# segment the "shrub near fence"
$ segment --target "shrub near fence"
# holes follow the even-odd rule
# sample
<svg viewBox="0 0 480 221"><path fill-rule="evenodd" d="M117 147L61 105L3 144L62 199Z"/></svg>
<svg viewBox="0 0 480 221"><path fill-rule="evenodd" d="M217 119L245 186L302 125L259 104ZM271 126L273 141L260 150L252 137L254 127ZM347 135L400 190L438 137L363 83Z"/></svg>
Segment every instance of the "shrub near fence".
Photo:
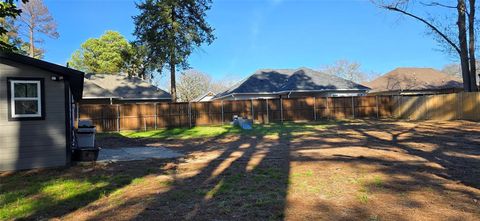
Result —
<svg viewBox="0 0 480 221"><path fill-rule="evenodd" d="M278 99L256 100L220 101L183 103L150 103L128 104L81 104L79 108L79 119L91 119L99 131L146 130L171 127L190 127L198 125L218 125L231 122L234 115L246 117L262 124L273 122L294 121L311 121L331 119L371 118L392 117L392 110L393 98L389 96L380 96L376 97L317 97Z"/></svg>

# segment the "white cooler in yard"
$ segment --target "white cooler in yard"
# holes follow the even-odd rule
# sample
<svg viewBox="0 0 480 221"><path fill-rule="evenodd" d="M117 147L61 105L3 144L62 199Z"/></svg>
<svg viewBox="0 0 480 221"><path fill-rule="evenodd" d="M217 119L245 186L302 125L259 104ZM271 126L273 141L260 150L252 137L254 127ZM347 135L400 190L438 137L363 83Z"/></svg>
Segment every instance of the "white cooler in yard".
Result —
<svg viewBox="0 0 480 221"><path fill-rule="evenodd" d="M80 120L78 124L77 133L77 142L78 148L84 149L85 148L95 148L95 135L96 129L91 120Z"/></svg>

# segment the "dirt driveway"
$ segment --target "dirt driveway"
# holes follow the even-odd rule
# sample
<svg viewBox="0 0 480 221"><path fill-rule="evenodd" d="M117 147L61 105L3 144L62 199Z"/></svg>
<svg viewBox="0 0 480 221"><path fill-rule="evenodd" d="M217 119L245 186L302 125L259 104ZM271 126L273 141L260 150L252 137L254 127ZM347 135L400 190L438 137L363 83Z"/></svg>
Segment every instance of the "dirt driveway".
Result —
<svg viewBox="0 0 480 221"><path fill-rule="evenodd" d="M186 154L186 158L181 160L153 160L117 163L104 166L96 166L93 173L99 175L118 174L141 176L142 180L119 187L115 190L70 210L52 208L34 214L29 217L60 218L70 220L142 220L151 219L174 220L182 219L189 220L418 220L480 220L480 124L466 121L440 122L421 122L359 121L306 130L284 130L277 134L231 135L202 140L182 140L160 141L152 139L130 139L118 137L104 138L99 143L110 146L164 146Z"/></svg>

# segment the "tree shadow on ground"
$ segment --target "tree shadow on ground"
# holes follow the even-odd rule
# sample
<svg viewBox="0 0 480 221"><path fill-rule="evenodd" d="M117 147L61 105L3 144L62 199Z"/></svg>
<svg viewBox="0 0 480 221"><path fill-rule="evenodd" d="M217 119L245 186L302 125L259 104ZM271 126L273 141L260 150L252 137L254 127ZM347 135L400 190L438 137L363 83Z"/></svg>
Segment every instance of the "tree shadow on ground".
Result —
<svg viewBox="0 0 480 221"><path fill-rule="evenodd" d="M185 219L189 220L206 219L248 219L254 217L261 220L275 219L273 220L283 219L288 184L289 168L289 142L293 128L277 131L284 142L279 143L277 139L264 138L265 133L241 133L235 140L225 143L218 143L219 147L208 145L220 151L217 156L200 166L200 170L189 176L182 176L180 168L175 168L174 178L168 190L159 194L155 193L143 196L134 200L133 204L144 204L137 214L134 219L142 220L160 217L165 220L172 220ZM114 216L116 210L124 210L131 205L121 205L113 210L106 211L92 218L99 220ZM225 137L221 136L207 142L214 143Z"/></svg>
<svg viewBox="0 0 480 221"><path fill-rule="evenodd" d="M406 122L407 126L397 122L390 122L366 121L360 124L341 124L334 130L324 133L319 137L312 137L307 141L291 145L291 149L299 151L291 158L291 162L317 162L323 165L333 164L368 171L372 174L382 174L384 179L377 183L371 180L360 184L366 197L375 194L389 195L389 199L395 202L397 208L409 208L426 209L428 203L420 198L424 195L429 195L439 209L451 208L455 211L460 211L470 214L478 214L479 208L477 203L480 198L480 150L478 146L480 139L477 123L463 122L431 122ZM351 208L347 214L345 211L332 209L337 207L326 202L318 203L317 210L328 211L328 216L332 219L339 219L360 218L369 219L376 216L374 211L383 214L383 218L389 219L406 220L410 219L394 208L390 208L382 211L374 208L382 208L392 202L384 202L376 204L372 203L368 207L362 204L360 199L358 204L345 206ZM451 214L444 212L444 214L435 214L446 218L458 219L462 214ZM307 154L313 149L324 151L314 154Z"/></svg>
<svg viewBox="0 0 480 221"><path fill-rule="evenodd" d="M99 188L99 194L75 204L81 197L51 205L44 210L33 213L29 218L51 218L60 217L79 220L139 220L154 219L171 220L252 219L256 220L311 219L386 219L407 220L411 218L405 211L409 209L418 209L433 217L457 218L464 213L478 214L478 206L472 201L480 199L479 188L479 161L480 151L477 147L480 140L476 123L461 122L456 124L437 122L401 123L390 121L356 121L339 123L335 126L318 128L286 125L283 130L264 132L243 133L230 136L224 135L196 142L182 143L188 147L181 148L188 157L174 161L149 160L110 165L104 168L107 185ZM345 195L333 194L333 199L319 195L324 193L326 187L298 188L298 181L306 180L315 183L328 182L332 174L351 176L332 179L337 183L329 184L334 191L341 191ZM109 178L121 174L130 174L127 183L118 186ZM356 180L357 171L368 174L382 174L381 179ZM145 145L163 145L166 141L147 139L138 141ZM424 202L419 195L431 196L436 208ZM209 151L211 157L203 160L196 159L194 155ZM447 208L462 212L462 214L437 214ZM372 195L383 195L390 201L372 201ZM360 191L348 189L353 181ZM349 201L341 198L360 193ZM60 172L51 179L59 179L64 173ZM122 190L122 197L116 198L117 190ZM303 195L291 192L292 187L295 191L304 191ZM303 171L301 165L307 165L310 171ZM69 202L73 204L67 209L62 208Z"/></svg>
<svg viewBox="0 0 480 221"><path fill-rule="evenodd" d="M133 183L138 179L152 172L151 170L145 170L140 167L135 167L136 162L124 162L120 163L116 163L106 166L92 164L84 166L76 166L69 168L65 168L38 170L23 171L14 173L7 173L1 174L0 185L0 202L2 219L18 218L27 220L34 219L59 217L74 211L111 194ZM164 171L162 167L167 162L156 162L157 173Z"/></svg>

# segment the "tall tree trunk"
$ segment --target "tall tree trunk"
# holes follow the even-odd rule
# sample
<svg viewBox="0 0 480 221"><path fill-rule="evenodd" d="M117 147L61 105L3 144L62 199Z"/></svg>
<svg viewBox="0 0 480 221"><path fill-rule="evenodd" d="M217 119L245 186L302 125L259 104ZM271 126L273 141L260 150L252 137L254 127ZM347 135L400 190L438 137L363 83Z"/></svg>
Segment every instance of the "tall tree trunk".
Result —
<svg viewBox="0 0 480 221"><path fill-rule="evenodd" d="M177 100L176 86L175 71L175 58L173 57L171 57L169 67L170 65L170 69L171 77L170 75L171 81L171 90L172 102L176 102ZM174 51L171 51L171 55L172 53Z"/></svg>
<svg viewBox="0 0 480 221"><path fill-rule="evenodd" d="M475 0L469 0L469 12L468 16L469 26L469 50L470 72L470 84L473 92L474 91L478 91L478 89L476 79L476 66L475 45Z"/></svg>
<svg viewBox="0 0 480 221"><path fill-rule="evenodd" d="M34 40L34 32L33 28L30 28L29 31L29 43L30 43L29 47L29 51L30 57L34 58L35 57Z"/></svg>
<svg viewBox="0 0 480 221"><path fill-rule="evenodd" d="M468 52L467 38L466 29L466 18L465 13L466 7L465 0L458 0L457 10L458 12L458 19L457 23L458 27L459 35L458 34L459 39L460 57L462 73L464 89L464 91L468 92L472 91L470 77L469 65Z"/></svg>
<svg viewBox="0 0 480 221"><path fill-rule="evenodd" d="M175 25L175 8L176 7L172 6L171 15L172 22L171 33L171 42L172 40L170 47L170 56L169 54L170 59L169 63L171 76L170 75L171 81L171 90L172 102L176 102L177 100L176 86L175 71L176 64L175 47L175 32L176 34Z"/></svg>

